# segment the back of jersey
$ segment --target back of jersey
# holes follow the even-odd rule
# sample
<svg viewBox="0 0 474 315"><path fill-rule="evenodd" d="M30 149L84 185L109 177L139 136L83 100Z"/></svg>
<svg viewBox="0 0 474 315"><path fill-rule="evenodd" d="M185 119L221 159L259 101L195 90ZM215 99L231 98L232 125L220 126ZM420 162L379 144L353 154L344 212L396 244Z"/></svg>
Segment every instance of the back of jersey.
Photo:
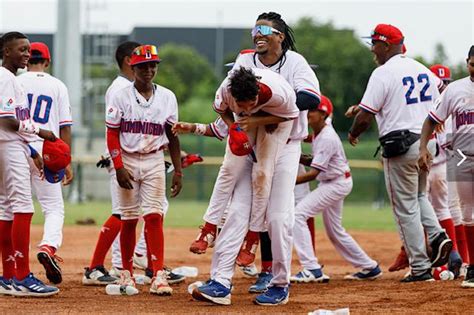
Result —
<svg viewBox="0 0 474 315"><path fill-rule="evenodd" d="M42 72L28 72L19 76L18 80L23 87L27 96L30 109L30 114L33 121L43 129L50 130L58 137L60 136L60 128L66 126L72 125L72 119L71 108L67 88L61 81L46 73Z"/></svg>

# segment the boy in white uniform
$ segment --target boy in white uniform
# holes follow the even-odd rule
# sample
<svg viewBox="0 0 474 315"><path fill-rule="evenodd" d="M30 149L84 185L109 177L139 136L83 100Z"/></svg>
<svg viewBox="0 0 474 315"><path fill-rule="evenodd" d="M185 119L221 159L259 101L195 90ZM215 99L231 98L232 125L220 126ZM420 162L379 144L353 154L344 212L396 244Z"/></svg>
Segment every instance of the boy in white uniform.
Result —
<svg viewBox="0 0 474 315"><path fill-rule="evenodd" d="M324 276L321 271L321 267L314 253L311 236L306 224L308 219L322 212L326 233L338 252L342 256L355 267L363 270L345 277L346 279L359 280L372 280L381 276L382 272L375 261L368 256L342 226L342 210L344 200L352 189L352 180L348 163L343 148L342 143L331 124L327 124L325 120L331 115L333 108L329 100L322 97L322 101L317 108L308 112L308 122L314 133L314 138L312 144L312 151L313 157L310 163L311 168L306 174L298 176L296 184L301 184L317 179L319 183L318 187L297 204L295 211L294 246L299 257L303 270L290 279L295 282L324 282Z"/></svg>
<svg viewBox="0 0 474 315"><path fill-rule="evenodd" d="M67 87L58 79L45 72L51 61L49 50L46 44L34 41L31 45L31 56L28 63L28 72L19 76L18 80L26 92L30 108L30 115L35 123L45 130L50 130L71 148L71 134L72 118ZM63 236L62 231L64 223L64 203L60 183L51 183L46 180L42 180L37 172L31 172L32 189L40 204L45 218L43 236L37 256L38 260L45 268L47 277L52 283L57 284L62 282L61 270L55 258L57 251L62 243ZM72 181L73 177L71 164L66 169L63 185L69 185ZM43 140L39 139L29 144L38 152L42 152Z"/></svg>

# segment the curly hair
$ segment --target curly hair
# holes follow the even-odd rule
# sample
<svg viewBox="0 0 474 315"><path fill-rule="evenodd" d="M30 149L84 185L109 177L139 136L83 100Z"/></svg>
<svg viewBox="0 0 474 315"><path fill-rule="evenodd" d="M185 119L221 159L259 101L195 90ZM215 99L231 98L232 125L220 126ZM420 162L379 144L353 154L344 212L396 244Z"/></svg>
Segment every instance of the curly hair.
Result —
<svg viewBox="0 0 474 315"><path fill-rule="evenodd" d="M236 101L245 101L254 100L258 94L259 89L258 84L257 78L251 69L247 69L242 66L240 69L233 71L229 78L230 80L229 86L231 94Z"/></svg>

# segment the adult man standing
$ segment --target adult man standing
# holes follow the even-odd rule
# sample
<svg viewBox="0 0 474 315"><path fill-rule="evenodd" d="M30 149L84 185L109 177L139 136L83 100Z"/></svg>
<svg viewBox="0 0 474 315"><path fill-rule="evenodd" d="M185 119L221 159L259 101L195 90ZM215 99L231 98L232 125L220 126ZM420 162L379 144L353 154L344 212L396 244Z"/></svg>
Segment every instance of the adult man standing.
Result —
<svg viewBox="0 0 474 315"><path fill-rule="evenodd" d="M67 87L60 80L45 72L51 60L48 46L41 42L32 42L31 47L31 56L28 62L28 72L18 77L18 80L23 87L28 98L31 119L45 130L51 130L56 136L61 138L70 148L71 144L71 131L72 119ZM51 183L46 180L42 180L37 172L31 172L32 189L40 204L45 218L43 236L37 256L40 263L44 266L47 278L53 283L57 284L62 282L61 270L55 258L57 251L62 243L62 231L64 223L64 203L60 183ZM62 181L64 185L70 184L73 178L71 164L66 168L65 175ZM30 144L36 151L42 152L43 140L39 138Z"/></svg>
<svg viewBox="0 0 474 315"><path fill-rule="evenodd" d="M358 142L358 137L369 127L374 115L379 129L380 141L383 149L385 180L387 190L402 239L410 261L411 274L403 279L402 282L425 281L432 281L431 268L445 264L448 260L452 246L452 242L440 226L433 209L426 196L426 187L427 173L418 167L417 161L422 123L439 94L435 84L435 78L431 71L416 61L403 55L402 50L404 37L401 31L393 25L379 24L370 37L372 41L372 51L379 67L373 71L362 100L359 105L362 110L357 114L348 136L350 142L354 147ZM427 254L423 226L425 227L432 250L431 263ZM435 142L430 140L429 148L434 151Z"/></svg>

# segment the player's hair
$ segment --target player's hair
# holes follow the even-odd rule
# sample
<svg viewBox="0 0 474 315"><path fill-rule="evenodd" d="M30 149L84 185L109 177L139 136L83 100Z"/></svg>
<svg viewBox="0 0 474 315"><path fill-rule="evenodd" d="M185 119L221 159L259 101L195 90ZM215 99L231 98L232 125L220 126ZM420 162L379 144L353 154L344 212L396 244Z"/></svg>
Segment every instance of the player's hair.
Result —
<svg viewBox="0 0 474 315"><path fill-rule="evenodd" d="M469 51L468 55L468 59L471 59L469 58L474 57L474 45L472 45Z"/></svg>
<svg viewBox="0 0 474 315"><path fill-rule="evenodd" d="M280 14L273 12L269 12L267 13L263 13L258 16L257 20L263 20L272 21L274 28L280 31L285 34L285 38L282 44L282 49L285 51L290 50L297 51L294 37L294 33L290 26L289 27L283 19L282 19Z"/></svg>
<svg viewBox="0 0 474 315"><path fill-rule="evenodd" d="M31 50L30 58L28 61L28 63L33 65L45 63L44 62L47 60L41 57L42 56L41 52L37 50Z"/></svg>
<svg viewBox="0 0 474 315"><path fill-rule="evenodd" d="M141 45L140 43L132 41L127 41L122 43L117 47L117 49L115 55L116 60L118 65L120 69L122 68L125 57L130 57L132 53L135 48Z"/></svg>
<svg viewBox="0 0 474 315"><path fill-rule="evenodd" d="M4 57L3 56L3 48L10 42L17 39L27 39L27 36L22 33L14 31L12 32L8 32L4 34L0 38L0 56Z"/></svg>
<svg viewBox="0 0 474 315"><path fill-rule="evenodd" d="M234 71L230 76L230 81L229 86L231 94L235 99L237 101L245 101L254 100L259 92L258 84L257 78L251 69L247 69L243 67L239 69Z"/></svg>

